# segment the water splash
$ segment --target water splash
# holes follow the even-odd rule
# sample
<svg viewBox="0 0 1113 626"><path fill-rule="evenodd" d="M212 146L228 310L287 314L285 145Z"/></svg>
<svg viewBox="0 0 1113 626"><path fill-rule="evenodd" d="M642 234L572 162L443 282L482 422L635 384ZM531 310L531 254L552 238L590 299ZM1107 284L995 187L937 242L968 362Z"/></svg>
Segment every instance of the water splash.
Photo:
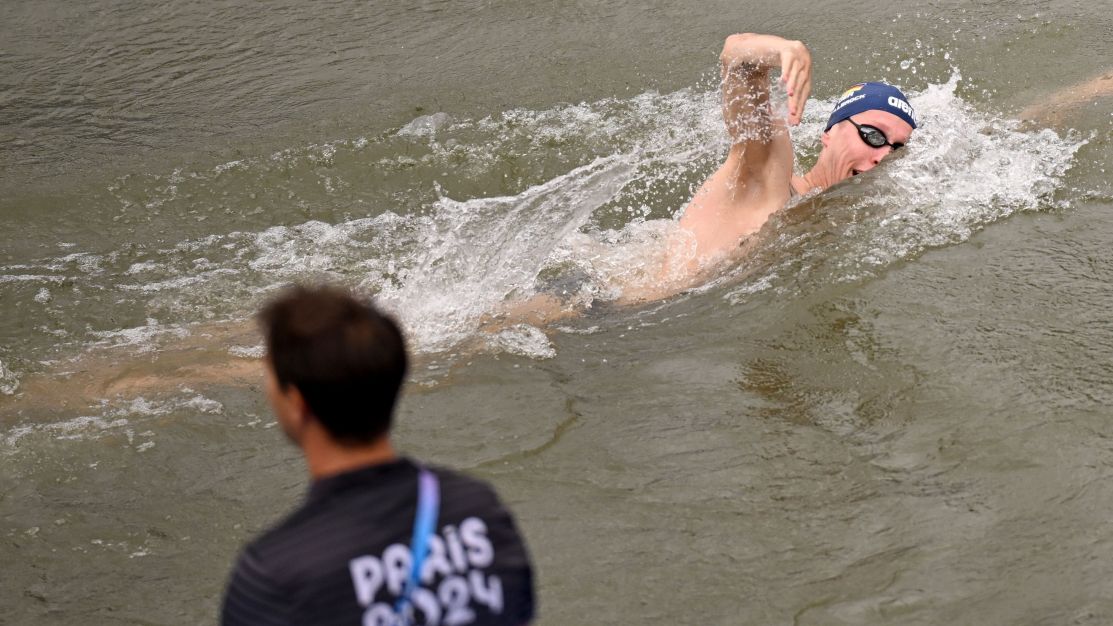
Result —
<svg viewBox="0 0 1113 626"><path fill-rule="evenodd" d="M418 352L443 352L476 336L485 316L503 305L557 287L581 305L619 297L626 286L653 280L648 269L661 263L662 240L675 234L675 218L702 180L718 165L728 145L715 88L571 104L540 111L518 109L472 121L425 115L398 131L244 158L212 168L120 179L111 190L126 218L131 207L151 205L178 216L224 207L257 223L263 214L275 226L204 234L162 247L131 245L98 254L69 250L57 258L0 267L0 292L53 313L39 331L83 345L101 342L142 347L202 321L245 319L278 287L290 281L328 279L374 296L401 319ZM952 244L1015 212L1062 205L1063 179L1084 139L1047 130L1028 131L968 104L956 93L962 77L955 71L949 80L909 94L924 121L908 149L879 168L793 210L782 212L756 237L754 251L723 279L704 286L737 301L767 289L790 291L824 283L865 279L930 247ZM67 308L89 305L88 293L109 294L104 325L122 308L142 327L64 326ZM792 130L801 164L814 160L830 101L811 101L802 125ZM492 341L488 348L550 357L551 343ZM51 298L34 297L47 288Z"/></svg>
<svg viewBox="0 0 1113 626"><path fill-rule="evenodd" d="M611 199L629 179L638 159L632 155L620 155L595 161L517 196L471 200L460 202L445 198L437 203L437 211L422 221L424 247L400 276L401 286L384 285L378 296L380 302L397 313L412 331L418 351L446 351L474 331L480 317L493 311L509 296L525 297L534 291L534 282L556 245L584 224L595 210Z"/></svg>
<svg viewBox="0 0 1113 626"><path fill-rule="evenodd" d="M15 373L6 367L2 361L0 361L0 394L7 395L12 395L19 389L19 378Z"/></svg>
<svg viewBox="0 0 1113 626"><path fill-rule="evenodd" d="M1049 129L1024 131L1018 122L976 110L956 94L962 75L956 71L946 83L932 85L910 99L923 120L907 149L867 175L847 181L802 209L777 214L760 234L757 253L737 267L737 276L748 277L726 294L733 302L746 299L757 283L763 282L784 293L833 282L857 281L875 276L897 261L912 258L927 249L963 242L991 223L1018 212L1069 207L1069 201L1059 195L1076 153L1088 141L1071 133L1061 135ZM803 133L821 131L824 120L814 112L804 124Z"/></svg>

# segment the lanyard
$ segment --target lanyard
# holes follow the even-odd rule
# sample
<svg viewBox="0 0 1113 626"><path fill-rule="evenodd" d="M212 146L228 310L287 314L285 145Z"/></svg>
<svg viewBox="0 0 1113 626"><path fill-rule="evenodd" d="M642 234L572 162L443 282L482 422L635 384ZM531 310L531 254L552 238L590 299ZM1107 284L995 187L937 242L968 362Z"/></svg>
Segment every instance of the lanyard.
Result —
<svg viewBox="0 0 1113 626"><path fill-rule="evenodd" d="M418 479L418 500L411 544L412 565L409 576L395 605L395 611L404 626L410 624L413 616L412 609L407 610L412 603L412 594L419 585L422 566L428 554L430 539L437 521L440 496L438 480L434 474L425 468L420 468Z"/></svg>

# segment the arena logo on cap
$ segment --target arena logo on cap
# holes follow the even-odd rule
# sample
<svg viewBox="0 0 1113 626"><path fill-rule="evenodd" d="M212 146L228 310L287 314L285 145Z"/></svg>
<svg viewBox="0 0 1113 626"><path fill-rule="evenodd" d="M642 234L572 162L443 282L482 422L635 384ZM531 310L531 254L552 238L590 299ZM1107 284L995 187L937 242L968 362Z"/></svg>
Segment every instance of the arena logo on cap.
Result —
<svg viewBox="0 0 1113 626"><path fill-rule="evenodd" d="M915 112L911 106L905 101L895 96L889 96L887 100L888 105L904 112L914 120L917 120Z"/></svg>

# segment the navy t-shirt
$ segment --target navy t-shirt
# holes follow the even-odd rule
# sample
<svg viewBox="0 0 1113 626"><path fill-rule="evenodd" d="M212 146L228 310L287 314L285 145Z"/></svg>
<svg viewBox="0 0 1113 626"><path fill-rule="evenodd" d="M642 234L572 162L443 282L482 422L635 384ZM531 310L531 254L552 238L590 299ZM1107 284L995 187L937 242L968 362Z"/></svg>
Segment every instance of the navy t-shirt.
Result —
<svg viewBox="0 0 1113 626"><path fill-rule="evenodd" d="M358 624L366 626L394 624L393 606L411 569L410 548L417 503L418 467L410 460L402 459L325 478L313 483L304 506L242 550L228 585L222 612L223 625L314 624ZM532 573L527 550L511 516L488 484L445 469L430 467L440 483L440 511L421 574L421 584L411 596L415 624L431 626L518 625L530 622L534 614Z"/></svg>

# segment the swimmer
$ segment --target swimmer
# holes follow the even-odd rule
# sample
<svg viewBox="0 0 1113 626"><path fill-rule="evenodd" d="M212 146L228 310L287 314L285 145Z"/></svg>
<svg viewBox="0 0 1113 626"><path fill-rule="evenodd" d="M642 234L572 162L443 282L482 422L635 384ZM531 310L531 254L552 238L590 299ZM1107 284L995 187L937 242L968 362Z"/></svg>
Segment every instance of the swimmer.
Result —
<svg viewBox="0 0 1113 626"><path fill-rule="evenodd" d="M787 127L799 125L812 84L812 58L803 42L787 40L777 36L745 33L727 37L721 55L723 117L732 141L725 163L704 182L684 211L678 225L692 234L695 249L688 262L694 270L736 250L742 239L758 231L771 215L785 206L791 198L821 191L852 176L869 171L895 151L907 144L917 124L915 114L904 94L894 86L875 82L858 83L842 94L821 135L822 148L815 166L803 176L794 175L794 151ZM774 114L770 101L770 72L778 67L781 72L780 80L787 94L787 119Z"/></svg>
<svg viewBox="0 0 1113 626"><path fill-rule="evenodd" d="M732 142L725 162L703 183L684 210L679 221L680 236L671 239L663 268L657 274L656 284L647 287L637 286L624 290L620 302L634 303L661 299L705 281L720 262L745 253L740 245L794 198L817 193L851 177L869 171L909 142L918 119L906 96L897 87L879 82L856 83L840 95L821 135L822 148L814 167L801 177L794 174L794 152L788 128L799 124L812 86L812 58L804 43L766 34L743 33L727 37L720 56L722 83L722 112ZM1017 117L1028 127L1062 126L1085 105L1113 94L1113 73L1106 71L1088 80L1049 95L1020 112ZM777 116L770 100L770 72L780 68L780 81L787 94L787 117Z"/></svg>
<svg viewBox="0 0 1113 626"><path fill-rule="evenodd" d="M342 289L294 287L270 302L259 314L266 345L264 361L266 396L285 435L299 448L313 483L301 508L243 549L225 591L221 622L225 625L294 624L411 624L421 612L421 623L464 624L498 626L521 626L534 620L533 566L512 515L487 483L398 455L392 443L393 412L410 362L401 332L393 319Z"/></svg>
<svg viewBox="0 0 1113 626"><path fill-rule="evenodd" d="M757 231L793 198L816 193L851 177L872 170L888 156L908 143L917 123L916 115L906 96L897 87L877 82L858 83L843 93L830 116L821 138L823 146L815 166L803 176L794 175L794 151L788 128L799 124L812 86L812 58L805 44L773 35L745 33L727 37L720 56L722 83L722 115L732 143L725 162L704 182L681 214L678 233L667 241L668 249L652 284L626 285L617 301L621 304L635 304L666 298L706 280L709 273L723 261L739 255L742 242ZM543 294L508 307L491 328L514 323L552 321L578 313L553 296ZM776 115L770 101L771 71L781 69L780 80L787 94L787 118Z"/></svg>
<svg viewBox="0 0 1113 626"><path fill-rule="evenodd" d="M842 94L821 136L822 149L814 167L802 176L794 176L794 154L788 128L799 124L812 86L812 58L805 44L768 34L735 34L726 39L721 54L723 120L733 141L725 161L696 191L679 220L679 236L672 238L652 284L627 286L617 300L618 304L638 304L670 297L711 277L722 262L746 253L741 244L795 197L817 193L857 174L870 171L909 140L918 121L905 96L895 87L878 83L859 83ZM65 366L67 371L50 371L25 378L16 397L0 397L0 416L45 413L67 405L84 407L92 398L133 397L147 392L194 384L226 384L245 386L261 381L262 368L257 358L230 358L226 346L258 343L254 330L247 322L194 327L188 337L164 346L139 361L124 348L98 351ZM1034 125L1063 126L1073 112L1113 94L1113 73L1106 71L1078 84L1045 96L1018 116ZM508 305L481 321L481 331L492 332L520 322L540 327L583 312L552 295L542 294ZM771 99L769 74L778 68L787 96L787 117L776 116Z"/></svg>

